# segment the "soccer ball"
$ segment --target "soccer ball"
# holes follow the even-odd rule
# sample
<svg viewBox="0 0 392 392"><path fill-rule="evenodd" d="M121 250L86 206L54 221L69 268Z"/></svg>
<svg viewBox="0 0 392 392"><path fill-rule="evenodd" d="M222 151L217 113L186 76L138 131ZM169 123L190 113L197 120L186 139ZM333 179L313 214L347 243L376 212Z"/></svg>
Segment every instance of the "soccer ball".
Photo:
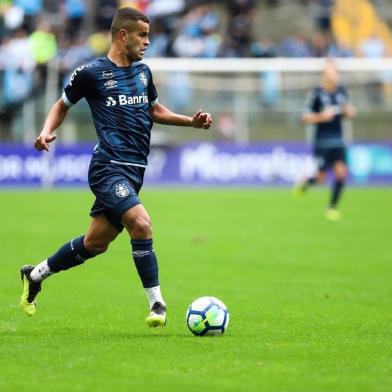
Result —
<svg viewBox="0 0 392 392"><path fill-rule="evenodd" d="M224 303L212 296L204 296L206 297L201 297L192 302L186 313L186 322L188 327L193 334L198 336L215 335L222 335L228 327L229 321L229 313Z"/></svg>

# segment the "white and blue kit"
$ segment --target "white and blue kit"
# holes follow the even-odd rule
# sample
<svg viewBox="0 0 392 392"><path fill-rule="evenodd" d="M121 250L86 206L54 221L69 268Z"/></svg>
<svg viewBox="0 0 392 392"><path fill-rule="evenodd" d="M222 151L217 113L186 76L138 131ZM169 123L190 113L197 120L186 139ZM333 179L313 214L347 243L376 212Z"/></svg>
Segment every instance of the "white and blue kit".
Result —
<svg viewBox="0 0 392 392"><path fill-rule="evenodd" d="M64 89L62 98L67 106L71 106L83 98L88 102L92 115L98 138L98 143L95 147L90 165L88 177L90 187L96 197L95 201L90 213L91 217L102 214L120 231L122 230L121 217L127 210L140 203L138 193L143 183L144 172L148 162L147 158L149 153L151 130L153 123L149 110L158 103L158 97L150 69L146 64L137 62L127 67L119 67L106 57L102 57L89 64L77 68L72 75L68 84Z"/></svg>

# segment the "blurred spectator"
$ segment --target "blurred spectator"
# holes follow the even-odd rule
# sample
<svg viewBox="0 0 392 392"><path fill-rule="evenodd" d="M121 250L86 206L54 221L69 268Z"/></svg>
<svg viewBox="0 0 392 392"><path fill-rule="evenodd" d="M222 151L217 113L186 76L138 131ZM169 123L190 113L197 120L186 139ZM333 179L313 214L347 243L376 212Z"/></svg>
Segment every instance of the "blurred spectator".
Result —
<svg viewBox="0 0 392 392"><path fill-rule="evenodd" d="M107 53L108 49L109 49L111 37L111 34L109 30L103 30L92 34L88 39L88 44L94 56L97 57L101 56Z"/></svg>
<svg viewBox="0 0 392 392"><path fill-rule="evenodd" d="M85 0L65 0L65 10L67 21L66 33L71 37L71 39L79 34L86 14L86 9Z"/></svg>
<svg viewBox="0 0 392 392"><path fill-rule="evenodd" d="M24 27L29 34L33 32L35 28L37 22L37 18L39 14L43 8L43 0L14 0L13 2L15 6L20 8L23 10L24 18Z"/></svg>
<svg viewBox="0 0 392 392"><path fill-rule="evenodd" d="M331 31L331 16L333 8L335 4L335 0L317 0L315 6L316 7L315 12L316 29L321 32L328 33Z"/></svg>
<svg viewBox="0 0 392 392"><path fill-rule="evenodd" d="M302 34L298 33L285 39L282 43L279 52L280 55L284 57L311 57L311 51Z"/></svg>
<svg viewBox="0 0 392 392"><path fill-rule="evenodd" d="M150 28L150 45L146 53L147 57L163 57L167 55L170 41L170 37L168 32L162 19L156 19Z"/></svg>
<svg viewBox="0 0 392 392"><path fill-rule="evenodd" d="M37 86L36 85L38 94L43 91L45 87L45 82L47 74L47 68L48 62L56 56L57 52L57 41L55 35L52 33L50 25L45 21L41 21L38 26L36 31L31 34L29 38L29 42L32 54L37 65L37 78L36 82Z"/></svg>
<svg viewBox="0 0 392 392"><path fill-rule="evenodd" d="M367 39L363 41L360 45L360 51L361 55L367 58L380 58L385 56L386 54L386 48L385 44L381 38L375 33L374 33Z"/></svg>
<svg viewBox="0 0 392 392"><path fill-rule="evenodd" d="M229 0L225 2L231 16L235 17L239 15L244 15L249 17L252 14L256 4L256 0Z"/></svg>
<svg viewBox="0 0 392 392"><path fill-rule="evenodd" d="M50 60L56 56L57 50L57 41L55 35L52 33L50 25L47 22L43 21L38 24L37 30L32 33L29 38L30 44L31 49L35 60L39 65L44 65Z"/></svg>
<svg viewBox="0 0 392 392"><path fill-rule="evenodd" d="M94 57L93 52L90 47L87 43L82 36L76 37L76 35L73 39L69 39L65 43L65 47L60 50L58 58L60 62L60 76L62 88L66 82L67 83L69 77L73 70L82 64L87 62Z"/></svg>
<svg viewBox="0 0 392 392"><path fill-rule="evenodd" d="M106 30L110 30L112 20L117 10L117 0L96 0L95 25L98 31Z"/></svg>
<svg viewBox="0 0 392 392"><path fill-rule="evenodd" d="M3 71L3 89L2 87L3 97L0 112L0 140L12 140L12 120L16 117L22 106L25 99L30 95L32 88L33 73L35 65L35 62L27 36L26 31L22 29L18 29L14 33L12 37L5 42L1 49L0 56L0 64Z"/></svg>
<svg viewBox="0 0 392 392"><path fill-rule="evenodd" d="M173 45L173 50L175 54L181 57L217 57L223 40L217 31L219 19L210 5L202 5L191 10L185 17L180 32Z"/></svg>
<svg viewBox="0 0 392 392"><path fill-rule="evenodd" d="M229 34L231 42L228 41L230 45L233 52L234 57L246 57L250 55L250 45L252 41L251 30L251 21L247 16L243 15L239 15L234 17L229 24ZM223 50L226 51L226 48ZM226 54L227 57L227 51Z"/></svg>
<svg viewBox="0 0 392 392"><path fill-rule="evenodd" d="M241 57L243 52L244 52L244 48L241 47L240 43L229 36L226 36L223 42L219 55L221 57L228 58L232 58Z"/></svg>
<svg viewBox="0 0 392 392"><path fill-rule="evenodd" d="M311 53L313 57L326 57L328 54L329 48L329 44L328 39L326 34L319 33L315 33L317 34L312 35L311 46Z"/></svg>
<svg viewBox="0 0 392 392"><path fill-rule="evenodd" d="M264 38L258 41L254 41L251 45L250 50L252 57L265 58L269 58L278 56L277 55L277 50L276 45L272 42L270 38Z"/></svg>
<svg viewBox="0 0 392 392"><path fill-rule="evenodd" d="M354 54L351 48L347 45L343 43L333 42L330 46L327 53L328 57L345 58L352 57L355 55Z"/></svg>
<svg viewBox="0 0 392 392"><path fill-rule="evenodd" d="M24 11L19 7L15 6L14 7L10 1L6 1L2 3L1 12L3 16L3 20L1 36L4 36L7 30L14 30L19 28L22 26L24 19Z"/></svg>

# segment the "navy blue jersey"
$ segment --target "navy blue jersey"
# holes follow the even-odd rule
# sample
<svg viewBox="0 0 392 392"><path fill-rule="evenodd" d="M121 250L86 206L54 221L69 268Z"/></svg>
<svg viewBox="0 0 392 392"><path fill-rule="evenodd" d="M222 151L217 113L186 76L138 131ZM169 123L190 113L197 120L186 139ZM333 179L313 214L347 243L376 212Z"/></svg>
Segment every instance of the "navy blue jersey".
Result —
<svg viewBox="0 0 392 392"><path fill-rule="evenodd" d="M318 87L311 91L307 99L306 110L307 113L319 113L325 110L332 110L335 114L332 120L327 122L315 124L315 128L314 143L316 147L326 148L343 147L345 144L343 134L343 126L342 122L343 118L343 111L344 107L348 102L348 95L346 90L343 86L339 86L335 91L331 92L327 91L321 87Z"/></svg>
<svg viewBox="0 0 392 392"><path fill-rule="evenodd" d="M98 138L98 143L94 151L94 158L114 163L130 164L138 166L146 166L149 151L151 130L153 123L149 109L158 103L158 99L151 72L146 64L137 62L128 67L118 67L106 57L98 59L91 63L77 68L71 76L69 84L65 87L62 97L65 103L70 107L84 97L89 104Z"/></svg>

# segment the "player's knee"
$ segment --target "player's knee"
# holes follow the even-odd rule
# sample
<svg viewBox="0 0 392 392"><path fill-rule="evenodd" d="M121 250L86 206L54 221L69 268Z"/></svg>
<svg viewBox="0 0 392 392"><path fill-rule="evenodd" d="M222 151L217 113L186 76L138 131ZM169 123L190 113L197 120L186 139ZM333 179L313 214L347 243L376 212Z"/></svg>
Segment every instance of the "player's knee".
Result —
<svg viewBox="0 0 392 392"><path fill-rule="evenodd" d="M152 230L151 223L148 218L143 217L139 217L133 222L131 234L132 234L132 238L139 239L147 239L152 237Z"/></svg>
<svg viewBox="0 0 392 392"><path fill-rule="evenodd" d="M346 179L347 175L347 170L344 168L343 168L336 173L336 178L341 181L344 181Z"/></svg>
<svg viewBox="0 0 392 392"><path fill-rule="evenodd" d="M318 183L322 183L324 182L326 178L326 174L324 172L320 172L317 176L317 181Z"/></svg>
<svg viewBox="0 0 392 392"><path fill-rule="evenodd" d="M336 179L340 181L344 181L346 179L347 175L347 170L345 165L337 165L335 168L335 175Z"/></svg>
<svg viewBox="0 0 392 392"><path fill-rule="evenodd" d="M109 244L107 241L98 240L96 239L90 238L86 236L84 240L84 245L87 251L94 255L98 255L103 253L107 251Z"/></svg>

